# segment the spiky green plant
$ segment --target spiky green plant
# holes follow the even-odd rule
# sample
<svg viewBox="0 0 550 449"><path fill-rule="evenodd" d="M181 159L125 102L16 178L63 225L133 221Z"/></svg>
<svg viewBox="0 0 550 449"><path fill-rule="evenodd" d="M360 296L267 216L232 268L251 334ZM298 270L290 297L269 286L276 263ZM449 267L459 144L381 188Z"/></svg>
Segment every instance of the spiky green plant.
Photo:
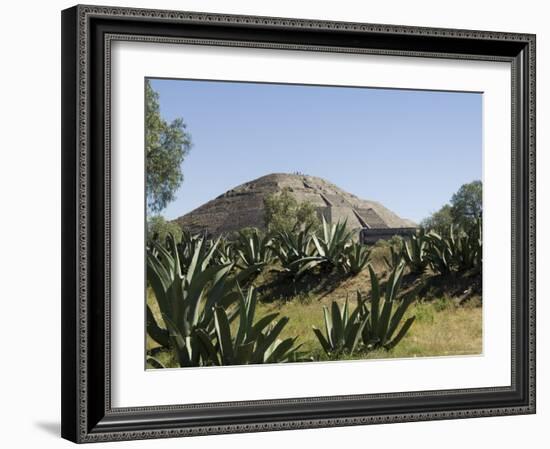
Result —
<svg viewBox="0 0 550 449"><path fill-rule="evenodd" d="M343 269L347 249L351 244L353 231L347 230L347 220L339 221L334 224L328 224L323 215L322 222L322 234L319 238L314 233L311 237L316 249L318 259L317 263L325 265L330 267Z"/></svg>
<svg viewBox="0 0 550 449"><path fill-rule="evenodd" d="M207 260L206 265L214 264L214 255L217 249L220 239L214 240L207 239L205 235L197 234L193 234L186 229L183 229L179 241L171 234L168 235L163 246L179 261L180 267L182 272L186 272L192 261L197 250L201 252L200 259Z"/></svg>
<svg viewBox="0 0 550 449"><path fill-rule="evenodd" d="M371 250L364 245L356 242L352 242L345 250L344 258L342 262L342 266L345 272L352 275L356 275L365 269L370 260Z"/></svg>
<svg viewBox="0 0 550 449"><path fill-rule="evenodd" d="M201 355L198 341L195 334L195 329L202 329L210 333L213 329L213 307L218 306L227 308L239 298L235 290L236 280L228 276L233 264L221 265L211 265L211 259L217 247L215 242L209 250L204 250L205 240L201 239L197 242L186 270L183 271L174 239L168 238L169 249L155 242L151 242L147 249L147 278L153 292L166 327L166 330L158 323L148 307L147 330L150 336L159 343L175 350L180 366L197 366L201 364Z"/></svg>
<svg viewBox="0 0 550 449"><path fill-rule="evenodd" d="M296 361L297 352L300 346L295 345L297 338L288 338L281 340L279 336L289 320L286 316L275 321L279 313L272 313L264 316L255 322L256 294L253 288L249 288L246 294L240 291L239 310L238 314L239 324L236 329L232 329L227 311L222 307L214 306L215 339L202 329L195 331L200 339L204 355L212 365L235 365L277 363Z"/></svg>
<svg viewBox="0 0 550 449"><path fill-rule="evenodd" d="M225 237L221 237L215 251L213 259L215 264L220 265L224 265L233 263L237 257L235 253L235 248L233 242L229 241Z"/></svg>
<svg viewBox="0 0 550 449"><path fill-rule="evenodd" d="M445 238L434 232L430 232L430 243L427 249L427 258L433 271L438 272L441 274L448 274L453 268L454 259L453 261L454 240Z"/></svg>
<svg viewBox="0 0 550 449"><path fill-rule="evenodd" d="M348 300L347 298L342 309L334 300L331 305L331 311L325 306L323 306L325 329L324 335L319 329L314 326L312 328L323 349L329 356L344 354L352 355L357 348L364 327L366 323L366 317L360 317L361 310L359 306L350 314Z"/></svg>
<svg viewBox="0 0 550 449"><path fill-rule="evenodd" d="M315 249L312 242L311 225L301 229L296 229L291 232L283 230L274 235L272 246L274 252L281 265L282 272L287 274L294 278L298 277L316 266L320 258L314 255Z"/></svg>
<svg viewBox="0 0 550 449"><path fill-rule="evenodd" d="M249 232L239 232L238 238L234 244L235 251L238 256L237 266L242 269L251 269L256 273L261 272L264 267L272 262L274 257L271 247L272 238L267 234L261 236L259 230L255 228Z"/></svg>
<svg viewBox="0 0 550 449"><path fill-rule="evenodd" d="M425 271L429 263L426 253L429 243L429 237L424 229L420 229L416 233L412 235L404 242L402 255L412 273L421 274Z"/></svg>
<svg viewBox="0 0 550 449"><path fill-rule="evenodd" d="M449 245L452 245L452 251L454 262L458 271L463 271L481 267L482 246L481 233L481 220L478 220L475 224L467 229L451 226L449 240Z"/></svg>
<svg viewBox="0 0 550 449"><path fill-rule="evenodd" d="M406 334L415 320L414 316L407 319L401 323L405 313L414 300L414 292L398 301L397 297L401 285L405 263L401 262L398 266L393 269L388 279L384 292L382 294L378 279L371 266L369 266L371 285L370 307L359 291L357 293L360 320L365 320L365 325L362 331L362 340L366 348L370 350L380 348L389 350L396 346Z"/></svg>
<svg viewBox="0 0 550 449"><path fill-rule="evenodd" d="M481 220L467 230L453 224L450 226L448 236L444 237L432 231L429 236L430 244L427 251L429 260L433 270L442 274L446 274L452 271L462 271L481 268L482 245L481 236Z"/></svg>
<svg viewBox="0 0 550 449"><path fill-rule="evenodd" d="M163 369L167 367L160 361L156 358L152 356L147 355L146 358L146 363L148 368L159 369Z"/></svg>
<svg viewBox="0 0 550 449"><path fill-rule="evenodd" d="M403 245L402 242L397 250L396 250L393 245L389 247L390 254L389 257L383 256L384 262L389 270L392 270L399 265L399 264L403 259Z"/></svg>

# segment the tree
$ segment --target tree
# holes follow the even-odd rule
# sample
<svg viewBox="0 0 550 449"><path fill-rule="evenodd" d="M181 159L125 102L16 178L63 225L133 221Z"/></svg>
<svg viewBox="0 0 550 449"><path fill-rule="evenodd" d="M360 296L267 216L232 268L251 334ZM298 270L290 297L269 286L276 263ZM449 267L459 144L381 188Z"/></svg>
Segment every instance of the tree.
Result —
<svg viewBox="0 0 550 449"><path fill-rule="evenodd" d="M458 191L451 197L451 212L454 222L462 224L469 224L480 218L482 214L482 182L478 180L462 185Z"/></svg>
<svg viewBox="0 0 550 449"><path fill-rule="evenodd" d="M182 233L182 229L176 222L170 221L166 221L164 217L160 215L156 215L147 218L147 240L154 239L164 244L168 235L171 234L178 242L181 238Z"/></svg>
<svg viewBox="0 0 550 449"><path fill-rule="evenodd" d="M421 222L422 227L434 230L439 233L446 234L449 230L451 224L459 225L468 229L473 224L482 217L482 182L478 180L462 185L457 192L453 194L449 204L445 204L442 208Z"/></svg>
<svg viewBox="0 0 550 449"><path fill-rule="evenodd" d="M175 193L183 181L183 174L181 170L181 164L191 148L191 136L186 130L186 125L182 118L177 118L170 123L161 118L159 103L159 95L152 87L149 80L145 80L145 99L146 103L145 120L146 177L146 186L147 208L148 214L157 213L164 209L168 203L175 199Z"/></svg>
<svg viewBox="0 0 550 449"><path fill-rule="evenodd" d="M281 193L277 193L269 195L264 199L264 222L267 229L272 232L286 231L290 231L294 229L298 226L305 227L311 225L314 229L319 227L320 224L315 207L309 202L298 203L296 199L288 189L284 189Z"/></svg>
<svg viewBox="0 0 550 449"><path fill-rule="evenodd" d="M452 212L452 208L450 204L445 204L439 211L435 212L429 217L425 219L421 222L421 226L427 229L432 229L441 234L447 232L450 226L453 222Z"/></svg>

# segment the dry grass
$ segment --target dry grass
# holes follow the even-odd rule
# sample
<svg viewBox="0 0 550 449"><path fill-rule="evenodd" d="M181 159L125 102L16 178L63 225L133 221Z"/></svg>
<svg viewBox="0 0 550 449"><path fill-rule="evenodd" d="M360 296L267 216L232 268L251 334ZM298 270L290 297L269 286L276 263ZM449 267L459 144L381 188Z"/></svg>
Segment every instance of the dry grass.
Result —
<svg viewBox="0 0 550 449"><path fill-rule="evenodd" d="M459 306L453 300L443 299L438 301L414 304L407 313L407 316L415 315L416 319L412 327L402 341L391 351L382 350L365 353L359 353L351 358L357 359L388 358L404 358L415 357L481 354L482 350L482 308L479 300L473 299L466 305ZM320 346L311 329L313 325L324 330L322 305L316 302L303 303L297 302L278 302L259 306L257 312L258 316L276 311L282 316L288 316L290 320L283 332L282 337L289 336L298 336L304 350L312 353L314 358L325 359Z"/></svg>

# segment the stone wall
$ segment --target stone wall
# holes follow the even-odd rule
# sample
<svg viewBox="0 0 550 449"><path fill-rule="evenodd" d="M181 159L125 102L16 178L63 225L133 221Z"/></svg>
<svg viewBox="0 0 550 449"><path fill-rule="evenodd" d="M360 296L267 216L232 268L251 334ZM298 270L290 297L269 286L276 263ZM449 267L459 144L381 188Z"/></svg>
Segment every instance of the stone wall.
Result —
<svg viewBox="0 0 550 449"><path fill-rule="evenodd" d="M396 235L404 237L414 234L418 228L412 227L406 228L385 228L373 229L363 228L360 232L360 242L364 244L372 244L382 239L387 240L391 239L392 237Z"/></svg>

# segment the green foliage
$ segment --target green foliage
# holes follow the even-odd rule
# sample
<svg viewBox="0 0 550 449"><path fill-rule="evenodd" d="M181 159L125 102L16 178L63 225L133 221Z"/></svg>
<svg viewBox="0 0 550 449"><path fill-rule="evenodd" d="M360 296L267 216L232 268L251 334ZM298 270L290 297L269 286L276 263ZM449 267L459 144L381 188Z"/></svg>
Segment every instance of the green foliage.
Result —
<svg viewBox="0 0 550 449"><path fill-rule="evenodd" d="M196 239L190 260L182 263L173 237L169 236L167 240L168 249L157 242L151 242L147 249L147 277L155 295L166 329L161 328L149 309L147 315L147 331L150 336L162 345L172 347L176 352L180 366L199 366L202 362L201 349L196 333L197 328L207 332L213 331L213 307L218 306L226 308L239 299L235 289L235 281L228 277L233 265L212 265L211 261L217 245L215 242L208 250L204 239Z"/></svg>
<svg viewBox="0 0 550 449"><path fill-rule="evenodd" d="M193 262L195 257L206 262L206 265L214 264L218 245L222 239L221 237L214 241L208 239L198 234L192 234L187 230L182 230L179 242L174 238L172 243L170 238L165 240L165 246L168 250L173 252L173 256L180 262L181 271L185 273Z"/></svg>
<svg viewBox="0 0 550 449"><path fill-rule="evenodd" d="M256 228L248 232L240 232L237 239L234 244L235 251L238 256L237 266L242 269L248 269L256 273L261 272L264 267L273 261L273 252L271 248L272 238L267 234L262 236Z"/></svg>
<svg viewBox="0 0 550 449"><path fill-rule="evenodd" d="M427 258L431 266L432 270L441 274L448 274L452 270L453 264L454 239L451 245L451 239L447 239L436 233L431 233L429 246L427 250Z"/></svg>
<svg viewBox="0 0 550 449"><path fill-rule="evenodd" d="M282 340L278 338L288 322L288 318L284 317L276 321L277 313L268 314L255 322L256 294L251 287L246 295L240 290L239 310L238 314L239 322L237 329L232 329L229 316L224 308L220 306L214 306L215 338L211 338L209 334L201 329L197 330L197 334L200 340L204 355L210 365L237 365L287 362L296 360L297 352L300 346L295 346L296 338L289 338Z"/></svg>
<svg viewBox="0 0 550 449"><path fill-rule="evenodd" d="M405 265L403 261L391 272L384 291L382 293L378 278L370 265L369 267L371 286L370 308L367 304L367 301L363 299L361 293L357 292L359 315L360 319L366 322L362 331L362 337L363 343L368 350L373 350L381 348L389 350L396 346L406 334L415 320L414 316L407 319L401 324L406 311L414 299L414 292L408 295L400 301L396 301L401 284Z"/></svg>
<svg viewBox="0 0 550 449"><path fill-rule="evenodd" d="M347 222L338 222L335 224L328 224L323 216L322 223L322 236L318 237L314 234L311 236L317 252L318 263L334 268L340 268L344 269L344 265L346 261L346 254L351 243L353 231L347 231Z"/></svg>
<svg viewBox="0 0 550 449"><path fill-rule="evenodd" d="M352 242L345 250L345 256L342 263L343 268L345 272L355 276L365 269L370 260L371 250L366 247L368 246L356 242Z"/></svg>
<svg viewBox="0 0 550 449"><path fill-rule="evenodd" d="M445 235L451 225L459 226L466 229L475 224L482 216L482 182L478 180L462 185L457 192L453 194L449 204L447 204L427 218L422 221L422 226L427 229L433 230L441 235Z"/></svg>
<svg viewBox="0 0 550 449"><path fill-rule="evenodd" d="M448 230L452 223L453 223L452 208L449 204L445 204L441 209L422 221L421 225L426 229L434 230L436 233L443 234L447 230Z"/></svg>
<svg viewBox="0 0 550 449"><path fill-rule="evenodd" d="M235 248L235 244L225 238L220 238L213 257L214 263L221 265L232 264L237 258Z"/></svg>
<svg viewBox="0 0 550 449"><path fill-rule="evenodd" d="M481 270L482 258L482 228L481 219L478 219L474 225L468 227L468 231L458 226L453 225L449 226L448 237L443 237L435 233L430 233L430 244L428 248L428 258L433 270L442 274L446 274L452 271L463 271L473 269Z"/></svg>
<svg viewBox="0 0 550 449"><path fill-rule="evenodd" d="M148 355L146 358L146 363L148 368L159 369L163 369L167 367L160 361L156 358Z"/></svg>
<svg viewBox="0 0 550 449"><path fill-rule="evenodd" d="M166 221L164 217L160 215L156 215L154 216L148 217L147 224L147 240L156 240L160 242L165 242L169 234L173 235L177 241L180 239L182 234L182 230L180 226L176 223L172 221Z"/></svg>
<svg viewBox="0 0 550 449"><path fill-rule="evenodd" d="M152 87L149 80L145 80L145 138L146 160L146 179L147 209L149 213L155 213L160 211L175 198L175 193L183 181L183 175L180 167L191 146L191 138L186 129L186 125L181 118L177 118L170 123L166 122L160 115L159 96Z"/></svg>
<svg viewBox="0 0 550 449"><path fill-rule="evenodd" d="M337 355L346 354L351 355L357 348L362 332L367 321L366 318L360 319L361 308L357 306L350 316L348 298L341 309L337 302L332 302L330 313L326 306L323 306L325 329L324 335L318 328L313 327L313 331L327 355Z"/></svg>
<svg viewBox="0 0 550 449"><path fill-rule="evenodd" d="M412 235L404 242L402 254L405 261L411 272L417 274L423 274L429 263L426 252L429 242L429 238L423 228L422 228Z"/></svg>
<svg viewBox="0 0 550 449"><path fill-rule="evenodd" d="M291 232L284 230L277 232L273 239L272 247L282 267L282 271L288 274L295 279L313 267L317 265L317 258L315 255L315 249L312 243L311 224L302 229Z"/></svg>
<svg viewBox="0 0 550 449"><path fill-rule="evenodd" d="M318 267L325 269L337 269L352 275L358 275L369 263L371 251L365 246L352 241L353 230L348 232L345 221L334 224L328 224L323 216L321 229L323 233L319 236L314 232L310 231L312 225L307 226L303 229L291 232L281 231L276 234L273 240L273 248L280 262L284 272L289 273L294 279Z"/></svg>
<svg viewBox="0 0 550 449"><path fill-rule="evenodd" d="M393 245L388 248L390 252L389 257L383 256L384 263L385 263L389 270L393 270L395 268L400 264L403 259L403 242L401 241L400 245L396 251L395 247Z"/></svg>
<svg viewBox="0 0 550 449"><path fill-rule="evenodd" d="M298 203L296 199L292 194L289 189L285 189L280 193L274 193L264 198L264 222L267 230L272 233L285 232L292 232L295 230L307 228L316 229L319 225L319 219L315 208L311 203L307 202Z"/></svg>
<svg viewBox="0 0 550 449"><path fill-rule="evenodd" d="M462 185L458 191L453 195L451 199L453 223L465 226L472 223L481 218L482 212L482 181L473 181L473 182Z"/></svg>

